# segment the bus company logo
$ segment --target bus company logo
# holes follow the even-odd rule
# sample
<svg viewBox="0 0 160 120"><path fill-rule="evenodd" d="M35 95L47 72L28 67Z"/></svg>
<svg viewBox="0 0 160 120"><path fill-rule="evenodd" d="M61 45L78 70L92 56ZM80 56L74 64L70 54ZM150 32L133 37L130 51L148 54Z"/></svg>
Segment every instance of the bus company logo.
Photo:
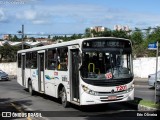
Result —
<svg viewBox="0 0 160 120"><path fill-rule="evenodd" d="M45 75L46 80L51 80L51 77L49 75Z"/></svg>
<svg viewBox="0 0 160 120"><path fill-rule="evenodd" d="M11 112L2 112L2 117L11 117Z"/></svg>
<svg viewBox="0 0 160 120"><path fill-rule="evenodd" d="M36 77L36 73L34 72L33 71L32 77Z"/></svg>
<svg viewBox="0 0 160 120"><path fill-rule="evenodd" d="M112 73L110 72L105 74L106 79L111 79L112 77Z"/></svg>
<svg viewBox="0 0 160 120"><path fill-rule="evenodd" d="M54 72L54 75L57 76L58 76L58 72Z"/></svg>
<svg viewBox="0 0 160 120"><path fill-rule="evenodd" d="M62 76L62 81L67 82L67 76Z"/></svg>
<svg viewBox="0 0 160 120"><path fill-rule="evenodd" d="M114 89L112 89L111 91L112 95L114 93Z"/></svg>

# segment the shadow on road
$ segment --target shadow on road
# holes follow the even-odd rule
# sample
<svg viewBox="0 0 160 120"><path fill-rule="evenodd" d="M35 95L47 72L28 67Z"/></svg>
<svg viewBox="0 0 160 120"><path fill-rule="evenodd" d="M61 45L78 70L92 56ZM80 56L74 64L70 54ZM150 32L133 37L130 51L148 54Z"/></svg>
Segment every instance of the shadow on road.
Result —
<svg viewBox="0 0 160 120"><path fill-rule="evenodd" d="M20 113L25 112L26 107L25 109L24 106L24 105L28 105L27 106L32 104L30 100L18 100L14 101L16 100L9 98L0 98L0 119L3 120L9 120L13 119L17 120L18 119L23 119L20 117L14 116L13 118L12 113Z"/></svg>
<svg viewBox="0 0 160 120"><path fill-rule="evenodd" d="M32 96L39 96L45 99L50 100L57 103L61 104L60 100L51 96L44 94L42 94L38 92L34 91L34 95ZM26 92L29 92L28 89L24 89ZM28 93L28 94L29 94L30 93Z"/></svg>
<svg viewBox="0 0 160 120"><path fill-rule="evenodd" d="M9 98L0 98L0 111L2 112L3 111L8 112L9 111L10 112L13 108L15 111L19 111L17 110L21 111L25 111L25 110L24 106L28 106L32 105L32 101L30 100L16 100ZM6 105L7 108L5 108Z"/></svg>
<svg viewBox="0 0 160 120"><path fill-rule="evenodd" d="M96 105L79 106L74 104L70 103L70 107L77 110L84 112L102 112L114 110L122 110L120 109L129 110L131 109L138 110L138 106L139 102L143 99L139 98L135 98L137 99L134 101L130 101L128 104L128 102L112 103L108 103ZM51 96L43 94L36 92L34 92L34 96L39 96L43 98L44 99L49 100L53 102L58 103L60 106L61 104L61 103L60 99L55 98ZM23 89L27 92L28 92L28 89ZM123 107L124 106L126 107Z"/></svg>
<svg viewBox="0 0 160 120"><path fill-rule="evenodd" d="M155 90L155 87L149 87L150 90Z"/></svg>
<svg viewBox="0 0 160 120"><path fill-rule="evenodd" d="M10 82L12 80L10 79L8 80L0 80L0 82Z"/></svg>
<svg viewBox="0 0 160 120"><path fill-rule="evenodd" d="M127 105L136 110L138 110L138 104L139 104L141 100L142 100L144 99L135 97L134 100L126 102L123 102L124 105Z"/></svg>
<svg viewBox="0 0 160 120"><path fill-rule="evenodd" d="M96 105L89 105L85 106L84 104L84 106L80 106L70 103L70 107L79 111L84 112L88 112L86 113L90 112L94 112L92 113L97 112L104 112L114 110L123 110L121 109L125 110L129 110L133 108L131 107L134 107L134 110L137 110L138 106L135 107L135 104L134 106L128 104L124 102L119 102L121 103L108 103ZM61 107L61 101L59 99L52 97L48 95L43 94L36 92L34 92L34 96L36 97L37 96L42 97L44 99L49 100L53 102L58 103ZM23 89L27 92L28 92L28 89ZM142 99L138 99L140 100L136 102L138 102ZM124 106L126 107L123 107ZM65 112L65 109L64 110Z"/></svg>

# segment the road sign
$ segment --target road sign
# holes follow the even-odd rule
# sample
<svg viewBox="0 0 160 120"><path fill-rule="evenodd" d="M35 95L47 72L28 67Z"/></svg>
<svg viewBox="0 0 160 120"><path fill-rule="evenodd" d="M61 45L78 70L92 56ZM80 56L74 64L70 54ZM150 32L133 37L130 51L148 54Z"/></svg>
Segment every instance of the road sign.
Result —
<svg viewBox="0 0 160 120"><path fill-rule="evenodd" d="M148 45L148 49L151 50L157 50L157 42L153 43L149 43Z"/></svg>

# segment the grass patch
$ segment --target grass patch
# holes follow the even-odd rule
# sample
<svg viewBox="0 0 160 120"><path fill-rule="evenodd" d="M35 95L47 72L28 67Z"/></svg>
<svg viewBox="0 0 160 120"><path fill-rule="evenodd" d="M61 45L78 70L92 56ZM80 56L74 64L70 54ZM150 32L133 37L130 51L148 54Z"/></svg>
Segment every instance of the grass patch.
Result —
<svg viewBox="0 0 160 120"><path fill-rule="evenodd" d="M154 108L160 108L160 104L155 104L155 102L145 100L141 100L139 104L142 105Z"/></svg>
<svg viewBox="0 0 160 120"><path fill-rule="evenodd" d="M142 105L154 108L160 109L160 103L155 104L155 102L141 99L139 98L135 98L135 100L131 101L128 102L136 105L138 105L138 104Z"/></svg>

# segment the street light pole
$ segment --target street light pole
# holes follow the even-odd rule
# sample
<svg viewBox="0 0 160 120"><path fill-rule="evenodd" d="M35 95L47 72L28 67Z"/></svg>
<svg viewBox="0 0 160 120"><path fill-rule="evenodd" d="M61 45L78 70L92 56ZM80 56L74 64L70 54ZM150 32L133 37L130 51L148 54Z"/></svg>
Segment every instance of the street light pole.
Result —
<svg viewBox="0 0 160 120"><path fill-rule="evenodd" d="M22 51L24 48L24 25L22 25Z"/></svg>

